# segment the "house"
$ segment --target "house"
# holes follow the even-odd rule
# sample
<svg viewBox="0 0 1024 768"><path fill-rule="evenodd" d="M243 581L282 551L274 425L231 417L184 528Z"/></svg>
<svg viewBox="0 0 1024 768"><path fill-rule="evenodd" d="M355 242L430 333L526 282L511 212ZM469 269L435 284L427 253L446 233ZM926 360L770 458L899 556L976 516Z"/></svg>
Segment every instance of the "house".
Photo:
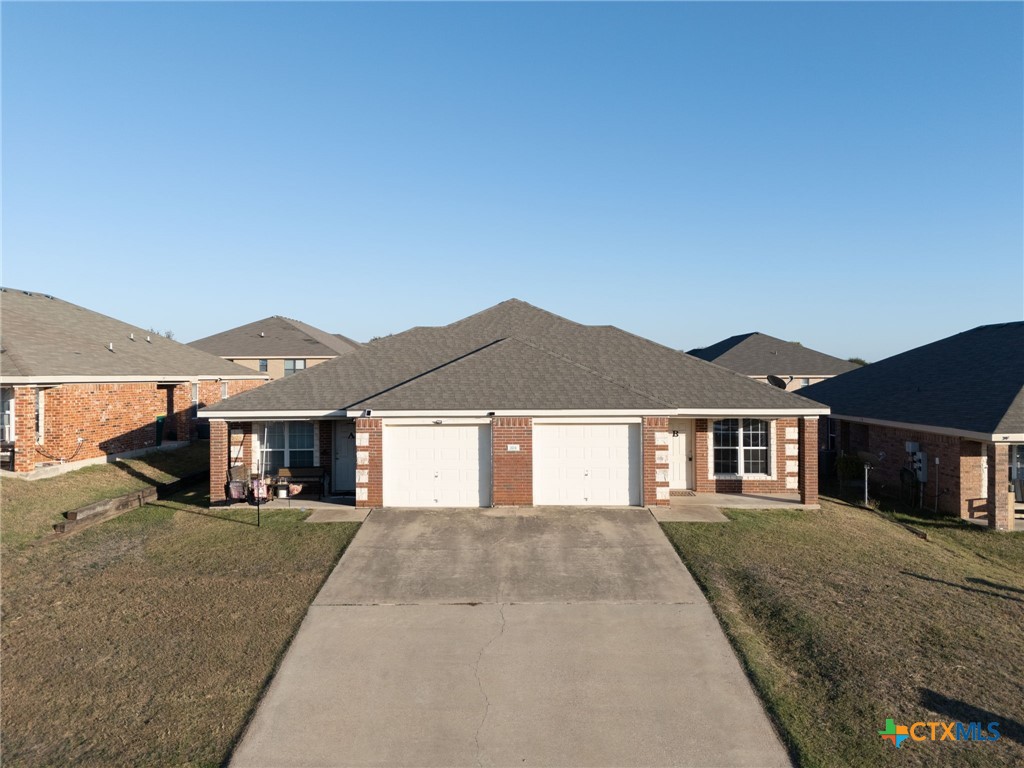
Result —
<svg viewBox="0 0 1024 768"><path fill-rule="evenodd" d="M196 410L201 406L264 384L268 377L164 337L48 295L0 287L0 386L5 467L19 473L31 473L41 464L78 466L151 450L164 442L192 440L197 434Z"/></svg>
<svg viewBox="0 0 1024 768"><path fill-rule="evenodd" d="M334 492L354 492L357 506L666 505L674 491L791 494L812 505L817 499L818 417L829 413L825 407L610 326L583 326L518 300L510 300L444 327L421 327L373 341L343 357L205 408L200 415L211 419L211 500L223 500L230 466L273 474L281 467L319 465L329 472Z"/></svg>
<svg viewBox="0 0 1024 768"><path fill-rule="evenodd" d="M792 391L856 369L859 365L805 347L798 343L785 341L762 333L755 332L730 337L708 347L692 349L688 354L725 367L763 382L768 382L768 376L778 377L786 383L786 389Z"/></svg>
<svg viewBox="0 0 1024 768"><path fill-rule="evenodd" d="M830 407L833 414L824 427L827 446L851 455L872 454L871 482L883 492L915 492L917 504L966 518L985 517L989 526L1002 530L1014 529L1014 509L1024 515L1021 480L1024 469L1024 321L982 326L899 354L807 388L802 394Z"/></svg>
<svg viewBox="0 0 1024 768"><path fill-rule="evenodd" d="M296 320L279 316L273 316L191 342L190 346L268 375L273 379L279 379L358 349L360 344L340 334L332 334Z"/></svg>

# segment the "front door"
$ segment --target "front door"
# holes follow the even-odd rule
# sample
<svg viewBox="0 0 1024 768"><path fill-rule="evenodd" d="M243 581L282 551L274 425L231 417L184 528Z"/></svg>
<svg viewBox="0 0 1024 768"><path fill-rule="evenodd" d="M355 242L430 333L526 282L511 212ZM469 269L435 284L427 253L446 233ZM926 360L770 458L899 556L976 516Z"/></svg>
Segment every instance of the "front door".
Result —
<svg viewBox="0 0 1024 768"><path fill-rule="evenodd" d="M355 486L356 453L355 446L355 426L353 422L335 422L334 435L334 457L332 477L335 492L354 492Z"/></svg>
<svg viewBox="0 0 1024 768"><path fill-rule="evenodd" d="M669 488L675 490L682 490L693 489L693 469L692 420L678 420L674 419L669 421Z"/></svg>

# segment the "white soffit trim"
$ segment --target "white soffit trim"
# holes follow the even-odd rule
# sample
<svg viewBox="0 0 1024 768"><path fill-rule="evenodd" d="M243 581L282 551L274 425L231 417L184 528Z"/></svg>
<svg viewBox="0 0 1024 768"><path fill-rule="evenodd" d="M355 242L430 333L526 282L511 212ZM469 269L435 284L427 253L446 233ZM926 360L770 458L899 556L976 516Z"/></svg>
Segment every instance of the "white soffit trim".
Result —
<svg viewBox="0 0 1024 768"><path fill-rule="evenodd" d="M939 435L963 437L978 441L999 443L1024 442L1024 433L1019 434L1013 433L984 433L930 425L892 421L855 416L832 414L830 418L846 421L916 431L921 431Z"/></svg>
<svg viewBox="0 0 1024 768"><path fill-rule="evenodd" d="M382 421L382 426L387 427L426 426L448 426L483 425L487 426L491 424L491 417L454 417L440 418L435 419L427 418L403 418L399 419L385 418Z"/></svg>
<svg viewBox="0 0 1024 768"><path fill-rule="evenodd" d="M270 380L267 374L258 374L253 375L235 374L218 376L212 375L188 376L149 376L137 375L99 376L6 376L0 377L0 384L7 385L34 385L92 383L98 384L113 383L126 383L151 382L164 384L195 383L201 381L258 380Z"/></svg>
<svg viewBox="0 0 1024 768"><path fill-rule="evenodd" d="M296 420L323 419L327 418L342 419L346 418L345 412L339 410L321 411L215 411L208 409L198 410L198 417L202 418L222 420L267 421Z"/></svg>
<svg viewBox="0 0 1024 768"><path fill-rule="evenodd" d="M554 417L625 416L629 417L652 416L672 416L676 411L669 409L636 409L622 410L610 409L606 410L590 409L568 410L521 409L517 410L496 409L452 410L437 411L429 410L407 411L372 409L350 409L346 412L349 417L363 417L367 410L371 410L371 417L392 418L490 417L492 414L497 417L532 417L539 418Z"/></svg>
<svg viewBox="0 0 1024 768"><path fill-rule="evenodd" d="M826 407L819 408L781 409L775 408L771 409L755 408L730 408L696 409L680 408L672 415L686 416L732 417L737 416L809 416L830 415L830 410Z"/></svg>

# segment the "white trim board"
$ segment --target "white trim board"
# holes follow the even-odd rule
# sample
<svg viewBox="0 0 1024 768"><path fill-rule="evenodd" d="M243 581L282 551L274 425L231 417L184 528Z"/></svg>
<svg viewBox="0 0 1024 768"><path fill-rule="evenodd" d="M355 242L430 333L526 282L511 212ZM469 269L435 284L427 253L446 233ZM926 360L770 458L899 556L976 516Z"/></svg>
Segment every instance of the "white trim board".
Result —
<svg viewBox="0 0 1024 768"><path fill-rule="evenodd" d="M34 385L79 384L134 383L155 383L167 385L210 381L252 380L259 379L269 381L269 375L254 372L255 375L241 375L237 374L223 375L204 375L187 377L177 376L148 376L136 375L98 376L10 376L0 377L0 384L5 386Z"/></svg>
<svg viewBox="0 0 1024 768"><path fill-rule="evenodd" d="M1024 433L984 433L946 427L893 421L832 413L831 419L901 429L926 432L939 435L963 437L977 441L997 443L1005 443L1024 442Z"/></svg>

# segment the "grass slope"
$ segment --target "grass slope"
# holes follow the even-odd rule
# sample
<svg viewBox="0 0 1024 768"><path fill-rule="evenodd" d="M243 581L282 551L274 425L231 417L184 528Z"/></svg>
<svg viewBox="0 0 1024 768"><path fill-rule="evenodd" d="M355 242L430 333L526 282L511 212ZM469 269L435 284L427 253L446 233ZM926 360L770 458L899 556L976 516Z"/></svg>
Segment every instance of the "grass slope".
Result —
<svg viewBox="0 0 1024 768"><path fill-rule="evenodd" d="M51 544L6 552L2 564L3 604L2 643L3 666L2 717L3 765L126 765L159 764L217 765L222 763L314 596L358 528L358 524L306 524L299 509L264 513L262 528L255 527L255 512L209 510L201 493L194 491L148 506Z"/></svg>
<svg viewBox="0 0 1024 768"><path fill-rule="evenodd" d="M0 542L7 551L18 548L53 532L53 525L63 520L63 513L103 499L113 498L143 488L165 483L208 469L209 463L209 443L201 441L173 451L156 451L140 457L107 464L93 465L56 477L33 481L11 478L0 480Z"/></svg>
<svg viewBox="0 0 1024 768"><path fill-rule="evenodd" d="M1024 535L996 534L954 521L913 521L930 532L928 542L869 512L825 500L820 511L728 511L730 524L665 523L663 527L705 592L801 766L987 766L1024 764ZM899 751L876 735L889 716L905 726L917 721L1000 721L1002 737L998 742L906 742Z"/></svg>

